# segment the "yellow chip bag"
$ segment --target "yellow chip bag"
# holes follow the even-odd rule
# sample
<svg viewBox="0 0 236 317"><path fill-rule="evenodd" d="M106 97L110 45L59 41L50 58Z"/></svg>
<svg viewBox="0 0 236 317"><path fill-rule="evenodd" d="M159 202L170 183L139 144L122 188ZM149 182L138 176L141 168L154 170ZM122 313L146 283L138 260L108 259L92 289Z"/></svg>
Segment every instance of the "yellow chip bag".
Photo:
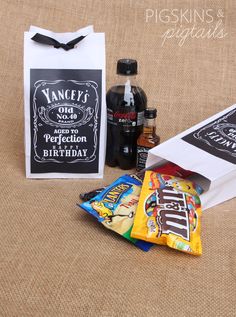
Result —
<svg viewBox="0 0 236 317"><path fill-rule="evenodd" d="M201 187L188 180L181 179L174 176L156 173L152 171L146 171L132 231L131 237L163 245L167 245L172 248L195 255L202 255L202 249L200 237L201 217L201 204L199 196L203 191Z"/></svg>

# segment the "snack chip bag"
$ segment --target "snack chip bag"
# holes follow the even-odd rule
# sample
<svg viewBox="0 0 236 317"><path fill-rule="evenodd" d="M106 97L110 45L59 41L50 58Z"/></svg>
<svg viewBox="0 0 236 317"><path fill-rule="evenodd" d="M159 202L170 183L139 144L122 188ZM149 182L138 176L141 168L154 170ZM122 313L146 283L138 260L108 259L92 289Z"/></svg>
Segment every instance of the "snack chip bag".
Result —
<svg viewBox="0 0 236 317"><path fill-rule="evenodd" d="M132 177L128 175L124 175L119 178L114 182L108 186L100 193L94 197L89 201L81 203L79 206L92 215L107 228L116 232L124 237L133 243L144 251L148 251L152 245L151 243L133 238L131 238L130 234L132 229L134 217L136 212L142 184L140 180L137 178Z"/></svg>
<svg viewBox="0 0 236 317"><path fill-rule="evenodd" d="M146 171L132 231L131 237L151 242L158 244L167 245L172 248L196 255L202 255L202 250L200 237L201 217L201 204L199 196L202 192L202 188L198 185L188 180L181 179L174 176L163 174L159 174L152 171Z"/></svg>

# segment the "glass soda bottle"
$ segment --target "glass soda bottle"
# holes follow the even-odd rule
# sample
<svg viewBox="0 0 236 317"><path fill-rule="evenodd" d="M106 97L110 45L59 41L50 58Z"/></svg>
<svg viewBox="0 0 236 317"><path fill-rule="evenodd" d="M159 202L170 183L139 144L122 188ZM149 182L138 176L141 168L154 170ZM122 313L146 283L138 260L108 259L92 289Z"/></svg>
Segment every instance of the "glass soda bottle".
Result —
<svg viewBox="0 0 236 317"><path fill-rule="evenodd" d="M156 133L156 122L157 110L154 108L147 108L144 113L144 125L143 132L139 137L137 141L137 162L136 167L137 171L139 171L145 168L148 152L150 149L154 147L160 143L160 138Z"/></svg>
<svg viewBox="0 0 236 317"><path fill-rule="evenodd" d="M118 166L122 169L132 169L136 164L137 144L137 140L143 129L144 117L144 112L147 102L147 98L145 92L140 88L136 82L137 68L137 61L132 59L120 59L117 63L117 84L111 87L108 91L106 96L107 110L107 139L106 164L112 167Z"/></svg>

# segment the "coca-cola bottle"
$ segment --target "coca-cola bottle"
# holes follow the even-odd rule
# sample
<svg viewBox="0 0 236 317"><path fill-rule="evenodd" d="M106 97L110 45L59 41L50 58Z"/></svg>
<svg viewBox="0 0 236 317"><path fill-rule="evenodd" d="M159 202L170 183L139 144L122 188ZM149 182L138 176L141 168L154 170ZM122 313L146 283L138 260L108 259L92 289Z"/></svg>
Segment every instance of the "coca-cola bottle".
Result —
<svg viewBox="0 0 236 317"><path fill-rule="evenodd" d="M122 169L130 169L136 166L137 140L143 129L144 117L144 112L147 102L147 98L145 92L136 84L137 65L137 61L132 59L120 59L117 63L117 84L113 86L108 90L106 98L107 106L107 142L106 161L107 165L114 167L118 165Z"/></svg>

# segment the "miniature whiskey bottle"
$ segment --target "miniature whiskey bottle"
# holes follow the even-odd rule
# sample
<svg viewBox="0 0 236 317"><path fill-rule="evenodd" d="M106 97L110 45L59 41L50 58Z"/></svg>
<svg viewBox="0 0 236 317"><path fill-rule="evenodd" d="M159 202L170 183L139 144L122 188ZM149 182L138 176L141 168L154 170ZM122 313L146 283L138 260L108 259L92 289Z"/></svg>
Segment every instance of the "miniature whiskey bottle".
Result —
<svg viewBox="0 0 236 317"><path fill-rule="evenodd" d="M145 168L148 152L150 149L154 147L160 143L160 138L156 133L156 122L157 110L154 108L146 108L144 112L144 124L143 131L140 135L137 141L137 160L136 167L137 171L139 171Z"/></svg>

